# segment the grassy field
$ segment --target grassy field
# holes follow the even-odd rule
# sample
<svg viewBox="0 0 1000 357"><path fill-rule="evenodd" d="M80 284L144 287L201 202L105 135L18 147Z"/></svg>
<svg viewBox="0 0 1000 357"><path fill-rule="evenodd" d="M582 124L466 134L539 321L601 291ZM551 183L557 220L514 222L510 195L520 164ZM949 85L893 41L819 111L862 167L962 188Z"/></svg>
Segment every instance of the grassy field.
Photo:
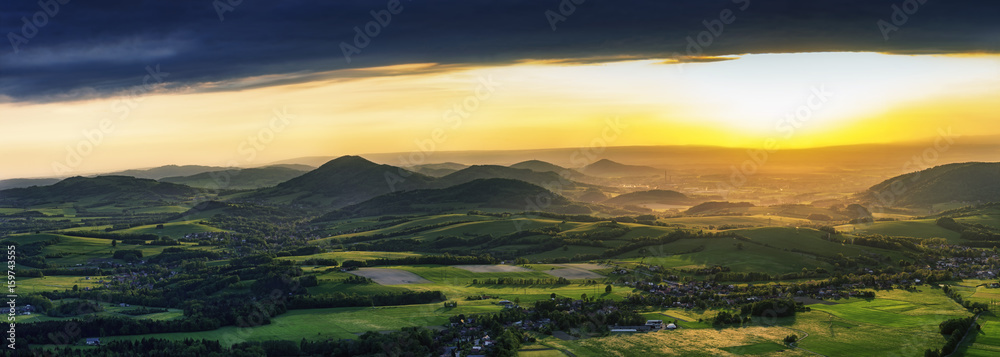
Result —
<svg viewBox="0 0 1000 357"><path fill-rule="evenodd" d="M198 224L196 219L187 221L172 222L163 224L164 228L158 230L155 225L150 225L135 227L119 231L121 233L144 234L155 234L161 236L168 236L175 239L182 238L187 234L193 233L212 232L224 232L225 230L206 225Z"/></svg>
<svg viewBox="0 0 1000 357"><path fill-rule="evenodd" d="M926 348L940 348L946 339L936 332L938 324L948 318L968 316L968 312L946 297L940 290L927 288L917 292L895 291L879 291L876 298L871 301L852 299L833 305L812 304L812 312L798 313L795 317L777 318L755 318L749 326L720 328L696 321L700 318L710 318L716 311L666 309L643 313L647 319L678 320L679 330L634 334L619 334L568 341L548 337L541 340L539 345L568 350L577 356L639 356L662 355L707 356L802 356L813 355L805 351L784 346L781 340L787 335L795 334L801 338L800 347L828 356L856 356L921 355Z"/></svg>
<svg viewBox="0 0 1000 357"><path fill-rule="evenodd" d="M995 311L1000 309L1000 289L986 287L985 284L998 282L994 280L983 280L969 279L950 286L955 290L960 292L965 300L990 304L993 311L983 313L977 322L981 325L982 330L964 342L957 351L966 356L993 356L1000 355L1000 319Z"/></svg>
<svg viewBox="0 0 1000 357"><path fill-rule="evenodd" d="M975 333L972 338L967 338L965 342L957 350L959 355L975 357L981 357L996 356L1000 355L1000 319L995 312L988 312L981 315L977 321L981 326L981 330Z"/></svg>
<svg viewBox="0 0 1000 357"><path fill-rule="evenodd" d="M942 321L950 318L963 317L970 315L967 311L948 297L939 289L922 286L919 292L908 292L899 290L887 291L877 291L875 299L870 300L856 299L851 299L831 305L816 304L811 306L813 310L825 312L842 319L861 323L891 327L911 327L936 325Z"/></svg>
<svg viewBox="0 0 1000 357"><path fill-rule="evenodd" d="M378 259L395 259L416 256L420 256L425 254L405 252L387 252L365 251L335 251L311 255L301 256L297 256L279 257L278 259L295 261L300 262L311 258L332 259L336 260L340 263L349 260L353 260L362 261Z"/></svg>
<svg viewBox="0 0 1000 357"><path fill-rule="evenodd" d="M169 320L183 318L183 310L170 308L165 312L141 315L130 315L119 313L122 311L141 307L136 305L132 305L127 307L123 307L118 304L106 302L97 303L104 308L104 311L95 313L87 316L108 317L120 317L147 320ZM17 317L17 321L21 323L27 323L47 321L65 321L79 318L78 316L74 317L51 317L44 314L33 314L31 315L22 315ZM67 299L67 301L76 299Z"/></svg>
<svg viewBox="0 0 1000 357"><path fill-rule="evenodd" d="M963 223L968 223L981 224L1000 229L1000 209L996 208L985 209L979 210L979 214L968 216L955 218L956 221Z"/></svg>
<svg viewBox="0 0 1000 357"><path fill-rule="evenodd" d="M672 268L693 268L719 265L731 267L735 271L753 271L777 274L801 271L802 268L813 269L817 267L830 268L829 264L817 260L811 255L786 251L778 247L768 247L743 242L743 248L739 249L736 244L741 242L732 238L720 238L718 239L684 239L668 244L648 247L648 252L644 255L637 250L624 254L619 258L628 261L642 261L646 263ZM697 249L702 249L697 252L691 252Z"/></svg>
<svg viewBox="0 0 1000 357"><path fill-rule="evenodd" d="M570 351L577 356L664 356L668 355L701 356L773 355L788 356L807 356L812 355L803 351L784 348L781 344L781 340L790 331L779 327L753 326L751 327L716 329L712 328L702 329L680 329L672 331L660 331L647 333L623 334L613 334L609 336L566 341L550 337L540 340L541 344Z"/></svg>
<svg viewBox="0 0 1000 357"><path fill-rule="evenodd" d="M225 327L213 331L182 333L149 334L145 335L106 337L107 340L134 340L153 337L175 340L182 340L187 338L219 340L224 346L243 341L285 339L298 341L304 338L311 340L352 338L367 331L388 331L410 326L439 326L447 322L448 315L469 314L498 311L501 307L483 302L472 302L462 304L454 308L444 308L442 304L429 304L383 307L364 307L294 310L273 318L271 324L249 328Z"/></svg>
<svg viewBox="0 0 1000 357"><path fill-rule="evenodd" d="M96 282L103 278L99 276L92 276L89 280L79 276L44 276L46 277L35 278L21 277L17 278L17 285L16 289L19 294L33 293L47 291L72 289L75 284L81 289L88 287L95 288L100 285Z"/></svg>
<svg viewBox="0 0 1000 357"><path fill-rule="evenodd" d="M112 248L110 239L78 237L61 235L40 234L47 237L57 236L61 239L60 243L47 246L41 250L43 254L54 257L55 258L46 258L46 261L52 263L72 266L76 264L84 264L93 259L111 259L113 256L113 251L123 249L137 249L142 251L144 257L155 255L163 251L168 246L148 245L136 245L118 244ZM182 245L190 247L195 247L194 243L186 243Z"/></svg>
<svg viewBox="0 0 1000 357"><path fill-rule="evenodd" d="M889 221L877 222L869 224L849 224L836 227L838 231L843 231L849 233L878 234L893 236L903 236L921 238L944 238L953 243L960 243L959 233L940 227L935 223L936 219L921 219L923 220Z"/></svg>

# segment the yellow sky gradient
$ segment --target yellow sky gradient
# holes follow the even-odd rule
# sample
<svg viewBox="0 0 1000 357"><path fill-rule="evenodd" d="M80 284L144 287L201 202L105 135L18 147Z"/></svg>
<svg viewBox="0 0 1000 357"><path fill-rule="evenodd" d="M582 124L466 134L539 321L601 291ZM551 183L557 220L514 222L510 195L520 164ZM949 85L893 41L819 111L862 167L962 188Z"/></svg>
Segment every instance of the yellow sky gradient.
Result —
<svg viewBox="0 0 1000 357"><path fill-rule="evenodd" d="M226 87L227 83L212 83L183 92L147 93L123 116L121 97L40 104L0 103L3 130L0 134L0 178L62 176L168 164L186 164L255 166L292 157L415 151L436 139L433 150L522 149L584 146L604 134L608 118L618 118L623 127L610 145L704 145L754 148L770 137L786 148L908 141L934 136L938 128L950 127L970 135L1000 135L1000 55L905 56L868 53L751 54L728 61L666 65L662 59L569 65L527 61L512 65L477 67L414 65L367 71L352 70L348 79L335 72L304 83L234 91L204 92L204 88ZM450 108L478 104L459 124ZM114 128L98 136L103 120ZM492 93L484 88L483 81L497 83ZM814 96L823 91L826 101Z"/></svg>

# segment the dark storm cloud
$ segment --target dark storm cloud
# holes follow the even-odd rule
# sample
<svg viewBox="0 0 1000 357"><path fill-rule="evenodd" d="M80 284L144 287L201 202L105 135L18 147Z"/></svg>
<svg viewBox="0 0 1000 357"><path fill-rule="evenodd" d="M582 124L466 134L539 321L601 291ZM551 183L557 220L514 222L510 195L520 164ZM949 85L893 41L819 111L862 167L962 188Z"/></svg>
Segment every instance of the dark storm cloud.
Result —
<svg viewBox="0 0 1000 357"><path fill-rule="evenodd" d="M593 58L662 58L687 55L693 61L731 54L779 52L858 51L913 53L995 52L1000 48L999 1L913 0L846 0L842 1L762 0L690 0L656 1L620 0L402 1L386 26L380 26L366 47L357 46L355 27L363 29L372 18L371 12L388 11L388 1L221 0L153 1L11 0L0 5L0 31L7 39L0 50L0 101L58 101L110 95L143 82L148 66L160 65L166 79L165 90L234 90L248 87L313 80L312 74L336 70L410 63L499 64L528 59L550 59L584 63ZM705 22L718 24L727 19L719 34L707 36ZM347 63L341 43L357 47ZM274 78L248 81L244 78L270 75Z"/></svg>

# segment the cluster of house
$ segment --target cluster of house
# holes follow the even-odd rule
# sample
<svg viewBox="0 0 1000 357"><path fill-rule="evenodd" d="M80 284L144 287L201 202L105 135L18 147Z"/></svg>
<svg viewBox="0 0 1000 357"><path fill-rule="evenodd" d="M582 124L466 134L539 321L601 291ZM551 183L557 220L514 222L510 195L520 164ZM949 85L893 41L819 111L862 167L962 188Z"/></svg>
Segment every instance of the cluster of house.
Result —
<svg viewBox="0 0 1000 357"><path fill-rule="evenodd" d="M998 277L996 269L990 269L1000 263L1000 259L995 253L988 253L984 251L979 257L955 257L943 259L936 262L936 270L952 270L957 278L994 279Z"/></svg>
<svg viewBox="0 0 1000 357"><path fill-rule="evenodd" d="M452 328L456 328L459 335L450 342L456 345L454 346L445 347L442 354L439 356L446 357L457 357L461 356L468 357L484 356L490 346L493 346L494 342L490 336L480 327L475 325L475 317L470 317L459 323L451 323ZM461 349L457 345L462 343L472 343L471 354L463 355Z"/></svg>

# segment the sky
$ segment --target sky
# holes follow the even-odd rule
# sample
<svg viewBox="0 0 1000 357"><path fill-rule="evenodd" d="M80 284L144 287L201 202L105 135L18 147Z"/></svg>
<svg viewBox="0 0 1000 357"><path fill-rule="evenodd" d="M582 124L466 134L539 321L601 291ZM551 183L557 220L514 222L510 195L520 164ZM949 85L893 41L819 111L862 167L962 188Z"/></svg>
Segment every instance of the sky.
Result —
<svg viewBox="0 0 1000 357"><path fill-rule="evenodd" d="M744 0L706 1L526 1L288 1L265 3L232 0L177 2L129 1L67 2L54 1L0 3L0 30L8 41L0 49L0 178L64 176L170 164L257 166L287 158L387 152L524 149L613 145L702 145L755 148L766 142L797 148L915 141L949 129L967 135L1000 135L1000 55L1000 27L995 20L1000 4L993 1L838 1L816 2Z"/></svg>

